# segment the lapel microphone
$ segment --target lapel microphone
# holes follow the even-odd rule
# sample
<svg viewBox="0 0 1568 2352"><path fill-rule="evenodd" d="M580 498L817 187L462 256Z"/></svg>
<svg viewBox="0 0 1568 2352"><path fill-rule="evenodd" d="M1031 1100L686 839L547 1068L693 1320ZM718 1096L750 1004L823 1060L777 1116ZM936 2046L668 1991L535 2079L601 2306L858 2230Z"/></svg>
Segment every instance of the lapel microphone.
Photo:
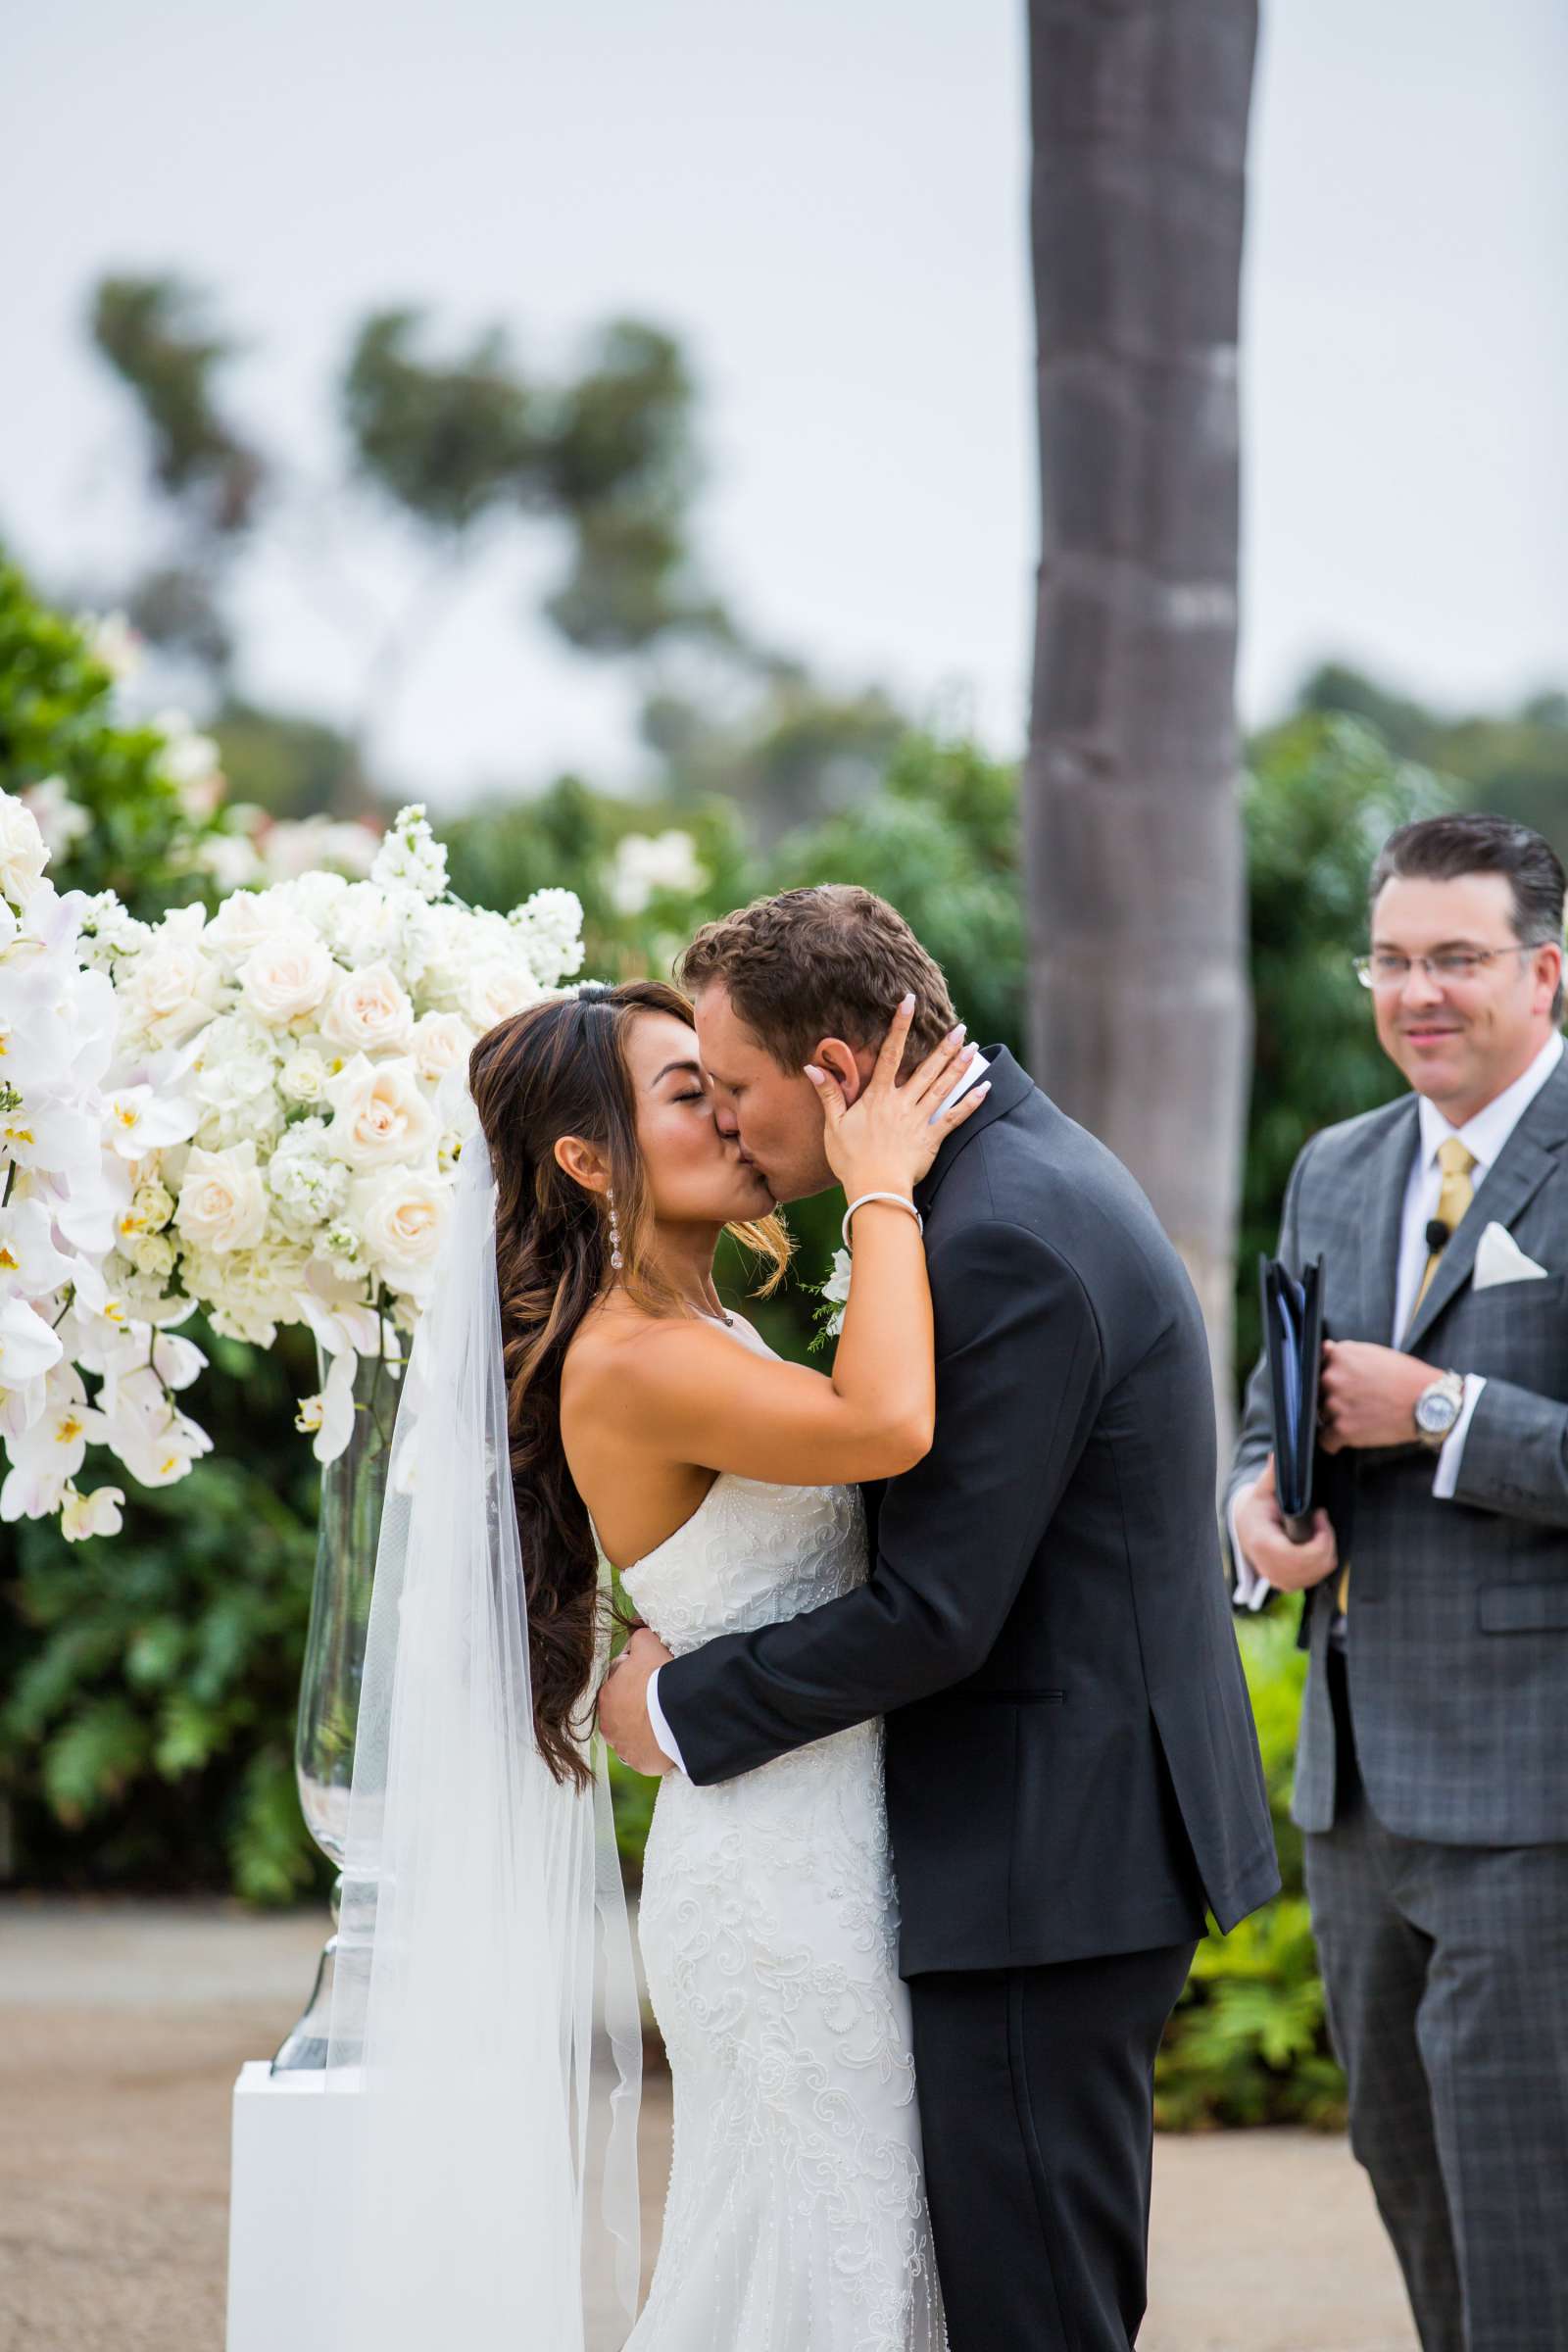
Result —
<svg viewBox="0 0 1568 2352"><path fill-rule="evenodd" d="M1434 1218L1426 1224L1425 1238L1430 1254L1442 1253L1451 1238L1450 1229L1440 1219Z"/></svg>

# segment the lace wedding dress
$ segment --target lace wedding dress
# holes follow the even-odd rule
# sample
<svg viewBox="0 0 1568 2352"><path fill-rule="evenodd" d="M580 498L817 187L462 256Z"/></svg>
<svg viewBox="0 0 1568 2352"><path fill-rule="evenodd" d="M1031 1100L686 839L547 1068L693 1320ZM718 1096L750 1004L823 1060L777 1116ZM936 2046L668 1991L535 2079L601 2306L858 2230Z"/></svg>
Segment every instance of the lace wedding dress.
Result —
<svg viewBox="0 0 1568 2352"><path fill-rule="evenodd" d="M923 2186L906 1992L896 1972L897 1910L884 1807L881 1724L864 1723L723 1785L700 1788L674 1774L661 1784L645 1860L639 1931L648 1984L673 2074L673 2157L662 2237L649 2299L625 2352L941 2352L946 2343ZM721 1473L689 1521L622 1579L639 1612L677 1655L716 1636L786 1619L853 1588L868 1573L863 1516L857 1489L783 1487ZM749 1325L734 1321L736 1340L767 1352Z"/></svg>

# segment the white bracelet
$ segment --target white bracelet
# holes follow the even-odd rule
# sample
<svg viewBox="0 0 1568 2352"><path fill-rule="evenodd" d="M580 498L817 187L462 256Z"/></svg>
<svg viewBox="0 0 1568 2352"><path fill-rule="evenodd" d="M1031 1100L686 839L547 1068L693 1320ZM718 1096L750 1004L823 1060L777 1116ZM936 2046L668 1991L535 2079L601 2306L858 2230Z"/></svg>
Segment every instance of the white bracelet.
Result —
<svg viewBox="0 0 1568 2352"><path fill-rule="evenodd" d="M904 1207L914 1219L923 1237L923 1218L912 1200L897 1194L878 1191L861 1195L849 1204L842 1221L841 1232L844 1246L848 1250L853 1249L850 1231L851 1219L858 1207L872 1201L886 1201Z"/></svg>

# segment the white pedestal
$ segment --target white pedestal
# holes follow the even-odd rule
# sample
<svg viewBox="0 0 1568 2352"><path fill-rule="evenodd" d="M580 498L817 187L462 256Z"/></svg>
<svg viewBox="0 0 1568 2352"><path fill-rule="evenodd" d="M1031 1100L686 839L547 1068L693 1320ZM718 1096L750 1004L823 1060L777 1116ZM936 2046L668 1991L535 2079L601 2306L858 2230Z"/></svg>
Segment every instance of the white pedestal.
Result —
<svg viewBox="0 0 1568 2352"><path fill-rule="evenodd" d="M233 2094L226 2352L331 2352L331 2297L322 2266L343 2248L346 2215L334 2205L333 2188L344 2186L347 2138L357 2104L352 2096L338 2090L327 2096L322 2073L271 2074L267 2060L244 2064Z"/></svg>

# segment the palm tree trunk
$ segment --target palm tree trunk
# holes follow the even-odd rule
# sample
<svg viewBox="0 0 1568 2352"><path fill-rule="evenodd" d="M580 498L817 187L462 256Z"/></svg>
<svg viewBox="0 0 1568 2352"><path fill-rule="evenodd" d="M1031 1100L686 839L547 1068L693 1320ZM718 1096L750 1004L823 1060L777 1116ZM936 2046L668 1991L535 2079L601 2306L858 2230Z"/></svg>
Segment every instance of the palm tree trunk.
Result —
<svg viewBox="0 0 1568 2352"><path fill-rule="evenodd" d="M1140 1180L1188 1265L1206 1317L1222 1421L1230 1416L1234 1243L1250 1031L1234 686L1238 546L1238 319L1248 118L1256 29L1256 0L1030 0L1031 227L1037 324L1042 543L1025 806L1026 881L1031 936L1031 1046L1040 1082L1066 1110L1104 1140Z"/></svg>

